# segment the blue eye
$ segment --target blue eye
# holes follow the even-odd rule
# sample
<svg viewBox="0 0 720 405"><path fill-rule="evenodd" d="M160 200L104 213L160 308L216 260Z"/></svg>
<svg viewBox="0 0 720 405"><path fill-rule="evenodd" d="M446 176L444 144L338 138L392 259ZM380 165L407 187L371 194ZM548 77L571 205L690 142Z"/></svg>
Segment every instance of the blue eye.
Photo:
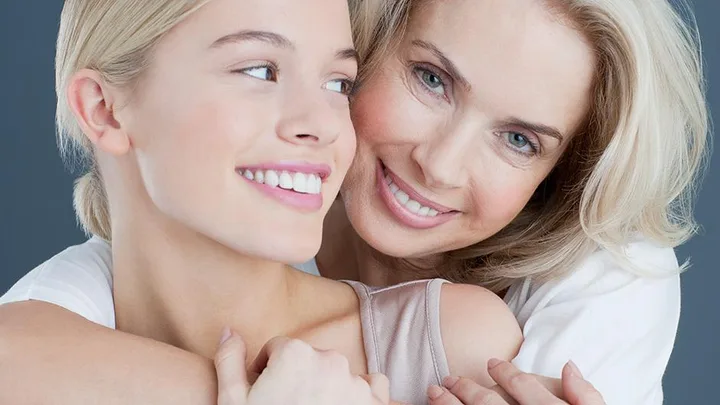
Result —
<svg viewBox="0 0 720 405"><path fill-rule="evenodd" d="M336 79L330 81L323 86L328 90L342 94L347 96L352 93L354 83L348 79Z"/></svg>
<svg viewBox="0 0 720 405"><path fill-rule="evenodd" d="M441 77L429 70L419 67L415 67L415 73L422 82L425 87L430 91L436 94L441 95L445 95L445 86Z"/></svg>
<svg viewBox="0 0 720 405"><path fill-rule="evenodd" d="M507 142L511 148L524 155L534 155L538 153L538 146L527 136L521 133L513 131L505 131L500 133L500 134Z"/></svg>
<svg viewBox="0 0 720 405"><path fill-rule="evenodd" d="M529 144L529 140L523 135L518 133L510 133L510 135L509 139L510 143L517 147L522 148Z"/></svg>
<svg viewBox="0 0 720 405"><path fill-rule="evenodd" d="M277 73L275 69L271 66L256 66L240 70L240 72L255 78L266 81L277 81Z"/></svg>

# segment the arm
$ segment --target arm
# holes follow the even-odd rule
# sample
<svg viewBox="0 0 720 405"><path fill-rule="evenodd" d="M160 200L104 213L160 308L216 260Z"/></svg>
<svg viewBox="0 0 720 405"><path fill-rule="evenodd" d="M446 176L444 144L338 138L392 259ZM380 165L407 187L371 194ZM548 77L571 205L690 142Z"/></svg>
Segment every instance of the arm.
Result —
<svg viewBox="0 0 720 405"><path fill-rule="evenodd" d="M637 277L613 265L604 252L598 252L571 275L561 280L532 288L532 293L520 298L515 306L513 296L508 301L514 308L524 326L525 341L513 363L523 371L557 378L565 363L571 359L579 366L588 381L598 389L609 404L658 405L662 403L662 379L674 342L677 330L680 307L680 290L679 277L651 278ZM628 252L633 263L647 269L657 268L664 271L678 267L673 250L653 247L643 242L629 246Z"/></svg>
<svg viewBox="0 0 720 405"><path fill-rule="evenodd" d="M513 314L505 303L493 293L483 288L474 285L444 284L442 292L440 306L441 333L451 375L466 377L486 387L493 387L495 383L485 366L490 359L510 360L515 356L523 340L521 330Z"/></svg>
<svg viewBox="0 0 720 405"><path fill-rule="evenodd" d="M96 404L119 405L148 403L160 405L164 404L213 405L217 403L217 382L212 361L165 344L116 331L95 324L69 311L45 302L27 301L0 306L0 403L69 405Z"/></svg>
<svg viewBox="0 0 720 405"><path fill-rule="evenodd" d="M69 405L98 404L118 405L123 404L253 405L334 404L343 401L351 405L387 405L389 401L389 383L383 375L352 376L347 361L338 353L325 350L319 351L300 341L283 338L273 339L263 350L261 365L256 360L254 372L260 375L252 386L248 382L244 344L239 336L232 334L224 338L213 361L161 343L98 326L66 310L47 303L28 301L0 306L0 403ZM216 369L221 383L218 390Z"/></svg>

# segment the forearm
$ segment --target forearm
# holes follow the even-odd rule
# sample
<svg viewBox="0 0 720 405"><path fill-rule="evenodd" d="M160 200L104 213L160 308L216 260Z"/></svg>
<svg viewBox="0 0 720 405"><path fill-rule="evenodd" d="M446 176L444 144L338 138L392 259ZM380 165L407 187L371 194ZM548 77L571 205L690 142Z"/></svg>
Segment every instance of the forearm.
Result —
<svg viewBox="0 0 720 405"><path fill-rule="evenodd" d="M77 315L51 304L31 301L0 306L0 403L27 404L79 405L86 404L127 405L147 404L162 405L216 405L217 381L212 361L162 343L108 329L92 323Z"/></svg>

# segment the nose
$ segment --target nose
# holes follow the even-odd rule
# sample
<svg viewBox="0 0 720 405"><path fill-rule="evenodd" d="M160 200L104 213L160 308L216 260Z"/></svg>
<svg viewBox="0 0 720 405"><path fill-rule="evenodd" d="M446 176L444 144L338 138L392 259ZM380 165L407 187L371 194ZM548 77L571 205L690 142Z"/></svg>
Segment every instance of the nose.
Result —
<svg viewBox="0 0 720 405"><path fill-rule="evenodd" d="M414 147L411 156L421 172L427 186L436 189L451 189L465 187L469 179L468 167L472 164L467 160L472 159L470 144L471 136L467 128L458 128L450 131L438 131L438 134L424 139L424 141Z"/></svg>
<svg viewBox="0 0 720 405"><path fill-rule="evenodd" d="M284 141L298 145L315 146L324 146L334 143L344 132L353 132L348 109L343 109L330 105L324 94L309 94L323 92L320 90L299 92L302 94L288 95L287 99L283 104L281 114L276 126L276 133Z"/></svg>

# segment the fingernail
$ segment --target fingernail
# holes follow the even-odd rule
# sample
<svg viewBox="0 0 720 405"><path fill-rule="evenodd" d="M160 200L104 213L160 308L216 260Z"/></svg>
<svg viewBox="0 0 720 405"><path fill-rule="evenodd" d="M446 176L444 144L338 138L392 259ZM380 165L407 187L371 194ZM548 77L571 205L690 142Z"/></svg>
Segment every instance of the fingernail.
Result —
<svg viewBox="0 0 720 405"><path fill-rule="evenodd" d="M220 345L224 344L232 335L232 333L229 327L225 326L223 329L220 341Z"/></svg>
<svg viewBox="0 0 720 405"><path fill-rule="evenodd" d="M583 375L582 374L576 364L575 364L571 359L567 364L570 369L571 373L571 375L576 376L580 378L584 379Z"/></svg>
<svg viewBox="0 0 720 405"><path fill-rule="evenodd" d="M442 388L436 385L433 385L428 388L427 395L430 400L434 400L440 397L444 392Z"/></svg>
<svg viewBox="0 0 720 405"><path fill-rule="evenodd" d="M443 385L448 389L452 389L459 380L461 378L453 376L448 376L443 379Z"/></svg>
<svg viewBox="0 0 720 405"><path fill-rule="evenodd" d="M498 359L493 358L488 361L488 369L490 369L494 368L500 364L504 362L503 361Z"/></svg>

